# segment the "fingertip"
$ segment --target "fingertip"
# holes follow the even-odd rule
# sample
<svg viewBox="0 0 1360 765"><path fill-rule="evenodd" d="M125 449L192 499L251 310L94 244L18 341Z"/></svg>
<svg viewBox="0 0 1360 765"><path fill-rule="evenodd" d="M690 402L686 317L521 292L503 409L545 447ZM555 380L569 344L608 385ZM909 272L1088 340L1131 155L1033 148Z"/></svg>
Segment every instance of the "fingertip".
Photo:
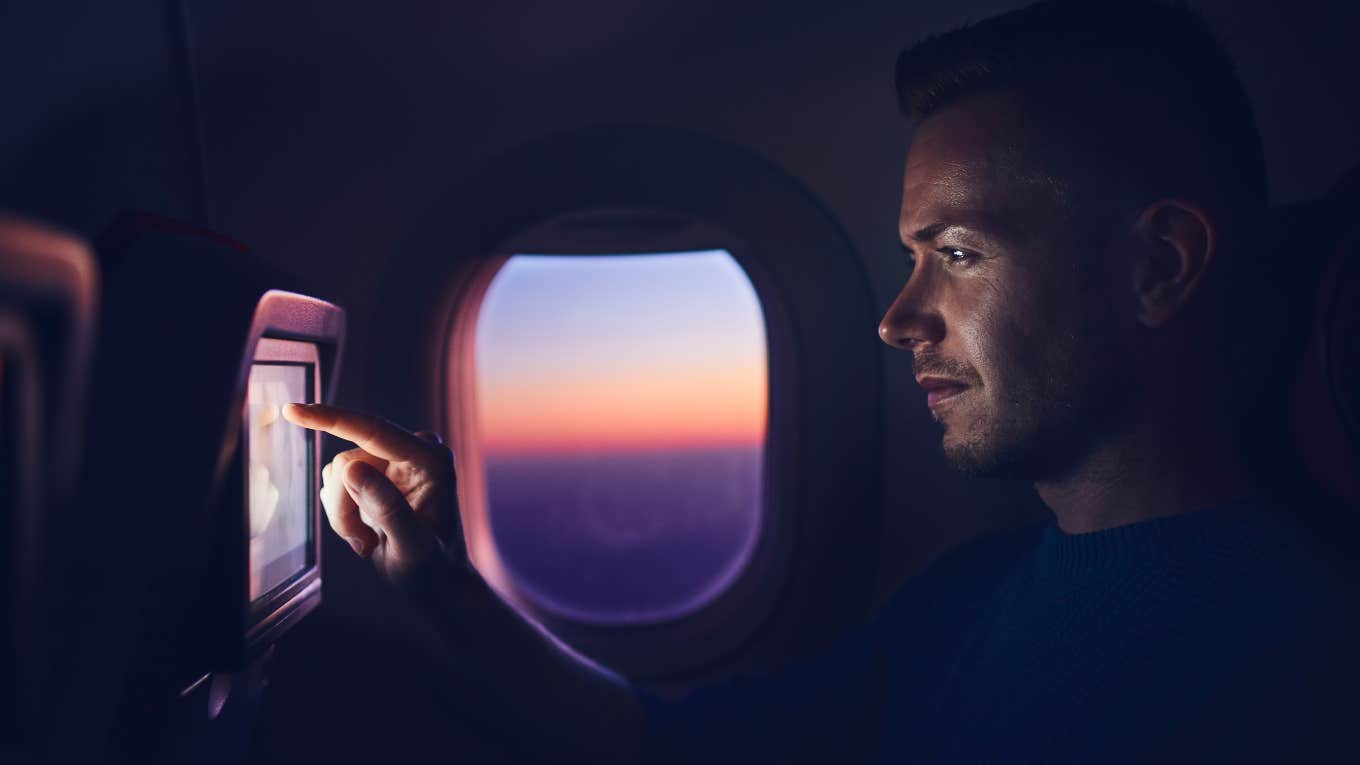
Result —
<svg viewBox="0 0 1360 765"><path fill-rule="evenodd" d="M307 414L307 404L293 403L288 403L282 407L281 412L285 419L295 424L301 425Z"/></svg>

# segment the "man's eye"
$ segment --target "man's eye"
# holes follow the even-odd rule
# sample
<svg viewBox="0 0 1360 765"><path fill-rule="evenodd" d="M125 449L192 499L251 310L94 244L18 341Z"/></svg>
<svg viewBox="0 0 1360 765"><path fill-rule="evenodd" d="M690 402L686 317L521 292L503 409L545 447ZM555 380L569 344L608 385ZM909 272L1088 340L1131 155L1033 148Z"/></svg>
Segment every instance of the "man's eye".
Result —
<svg viewBox="0 0 1360 765"><path fill-rule="evenodd" d="M946 247L938 250L944 257L947 263L960 265L972 262L976 257L974 253L963 249Z"/></svg>

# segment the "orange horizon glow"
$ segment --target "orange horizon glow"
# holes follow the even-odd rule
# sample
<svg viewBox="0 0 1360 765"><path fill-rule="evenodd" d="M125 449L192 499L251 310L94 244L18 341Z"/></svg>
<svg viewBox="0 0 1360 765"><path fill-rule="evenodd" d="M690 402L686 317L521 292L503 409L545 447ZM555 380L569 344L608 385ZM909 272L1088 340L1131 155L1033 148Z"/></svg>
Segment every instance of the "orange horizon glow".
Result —
<svg viewBox="0 0 1360 765"><path fill-rule="evenodd" d="M515 256L493 283L479 328L477 404L481 452L491 458L746 447L763 448L767 430L768 380L763 318L750 282L727 252L717 251L699 254L597 258Z"/></svg>
<svg viewBox="0 0 1360 765"><path fill-rule="evenodd" d="M611 378L587 373L554 381L552 396L545 396L542 384L521 380L504 381L482 393L479 399L484 454L502 456L559 452L653 450L763 444L766 430L767 392L764 369L750 363L742 367L702 368L667 373L617 373Z"/></svg>
<svg viewBox="0 0 1360 765"><path fill-rule="evenodd" d="M546 441L497 445L482 444L482 457L490 459L519 459L582 456L634 455L639 454L682 452L727 449L762 449L765 445L764 441L754 442L742 441L716 442L706 436L703 441L687 442L645 442L623 441L614 442Z"/></svg>

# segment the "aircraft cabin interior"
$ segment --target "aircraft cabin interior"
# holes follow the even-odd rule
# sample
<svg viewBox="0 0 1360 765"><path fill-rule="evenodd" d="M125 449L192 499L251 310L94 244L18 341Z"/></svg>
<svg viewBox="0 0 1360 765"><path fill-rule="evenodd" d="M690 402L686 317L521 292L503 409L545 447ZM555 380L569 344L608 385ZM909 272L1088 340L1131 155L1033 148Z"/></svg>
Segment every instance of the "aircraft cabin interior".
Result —
<svg viewBox="0 0 1360 765"><path fill-rule="evenodd" d="M1340 0L1048 0L1026 17L1027 0L760 3L699 0L327 3L53 0L0 7L0 762L28 765L115 763L1033 762L1275 760L1360 761L1360 645L1347 639L1360 607L1360 9ZM1161 195L1125 227L1144 274L1186 290L1182 306L1138 282L1138 308L1074 287L1070 303L1020 271L964 271L991 234L948 244L920 201L965 198L1038 155L1100 189L1119 172ZM1249 102L1264 168L1261 211L1238 216L1246 182L1205 186L1210 203L1156 186L1165 178L1232 177L1238 121L1203 129L1183 159L1149 168L1123 147L1201 129L1187 113L1213 100L1153 50L1181 44L1100 22L1105 9L1152 7L1203 20ZM1038 79L1006 80L937 107L919 103L1017 62L1069 60L1003 25L1076 17L1072 51L1145 50L1128 97L1070 74L1077 96L1055 98ZM1134 560L1088 615L1082 593L1044 580L1043 550L1103 534ZM979 451L1032 419L966 420L985 401L1039 418L1030 455L990 472ZM1243 494L1275 520L1220 550L1219 504ZM1100 452L1114 464L1101 491L1075 495L1077 452L1155 433ZM905 71L975 55L989 44L1001 54L905 94ZM1038 574L1000 574L1001 540L1032 539ZM1163 431L1121 414L1123 401L1171 402ZM1068 579L1093 587L1103 574L1090 544ZM1219 301L1220 251L1250 262ZM1222 366L1196 329L1194 321L1228 332ZM1045 242L1035 215L1011 241ZM1075 210L1105 199L1058 193ZM1047 200L1043 179L1016 198ZM1162 90L1190 95L1157 112Z"/></svg>

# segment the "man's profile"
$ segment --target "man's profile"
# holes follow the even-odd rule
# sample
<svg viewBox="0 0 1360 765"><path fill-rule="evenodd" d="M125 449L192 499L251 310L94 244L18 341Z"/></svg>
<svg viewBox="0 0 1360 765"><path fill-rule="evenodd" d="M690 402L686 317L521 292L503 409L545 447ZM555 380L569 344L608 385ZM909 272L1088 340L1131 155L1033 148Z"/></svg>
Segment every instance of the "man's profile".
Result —
<svg viewBox="0 0 1360 765"><path fill-rule="evenodd" d="M899 231L913 271L879 327L883 341L910 352L949 461L968 474L1031 481L1054 515L1051 522L967 544L910 582L876 619L817 660L774 677L739 678L677 702L652 697L561 654L499 603L473 574L443 565L440 546L460 558L452 462L439 441L331 407L291 407L285 416L358 443L327 468L323 496L333 528L418 600L464 656L494 644L522 665L462 670L467 690L511 726L533 731L535 751L549 759L833 761L1143 761L1199 757L1239 759L1336 754L1353 746L1355 662L1349 658L1350 602L1342 582L1316 555L1288 507L1264 494L1239 440L1233 371L1245 276L1260 267L1267 187L1259 135L1233 66L1200 18L1177 3L1047 1L927 40L902 53L897 68L898 97L915 129L905 167Z"/></svg>

